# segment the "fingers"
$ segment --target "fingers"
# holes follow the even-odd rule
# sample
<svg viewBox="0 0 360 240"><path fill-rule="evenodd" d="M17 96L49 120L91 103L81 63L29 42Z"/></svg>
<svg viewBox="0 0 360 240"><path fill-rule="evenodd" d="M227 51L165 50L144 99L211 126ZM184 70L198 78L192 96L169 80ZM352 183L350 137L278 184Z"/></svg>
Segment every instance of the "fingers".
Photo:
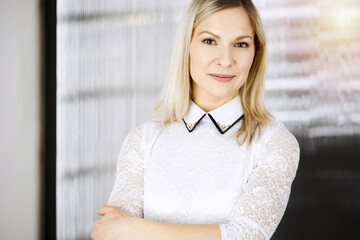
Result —
<svg viewBox="0 0 360 240"><path fill-rule="evenodd" d="M96 213L99 215L103 216L108 213L112 211L113 209L113 207L107 206L103 206L103 207L97 210Z"/></svg>
<svg viewBox="0 0 360 240"><path fill-rule="evenodd" d="M94 226L102 223L102 220L103 218L96 220L93 225L93 227L96 227Z"/></svg>
<svg viewBox="0 0 360 240"><path fill-rule="evenodd" d="M99 235L101 231L101 228L100 230L98 225L97 227L97 222L95 222L93 226L93 229L91 233L91 239L96 240L96 239L100 239L99 237L102 235Z"/></svg>
<svg viewBox="0 0 360 240"><path fill-rule="evenodd" d="M95 240L100 238L98 238L99 233L98 235L99 230L98 226L101 222L101 219L100 219L96 221L95 221L93 225L93 231L91 233L91 239Z"/></svg>
<svg viewBox="0 0 360 240"><path fill-rule="evenodd" d="M116 213L120 215L121 216L126 217L131 215L129 214L120 207L116 206L106 206L106 205L96 211L97 214L101 216L105 216L107 214L112 213Z"/></svg>

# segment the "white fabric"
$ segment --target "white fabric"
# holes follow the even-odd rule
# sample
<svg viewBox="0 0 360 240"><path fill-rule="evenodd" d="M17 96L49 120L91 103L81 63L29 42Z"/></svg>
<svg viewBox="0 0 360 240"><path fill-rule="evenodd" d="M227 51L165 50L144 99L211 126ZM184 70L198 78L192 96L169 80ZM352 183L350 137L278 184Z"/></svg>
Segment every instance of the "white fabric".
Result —
<svg viewBox="0 0 360 240"><path fill-rule="evenodd" d="M232 126L232 124L236 122L243 114L241 105L241 101L239 97L234 97L233 99L226 103L222 106L213 110L208 113L219 123L221 131L219 132L224 132ZM187 114L184 118L185 123L189 126L195 126L198 121L207 113L194 103L194 102L193 101Z"/></svg>
<svg viewBox="0 0 360 240"><path fill-rule="evenodd" d="M164 222L191 224L220 224L221 240L256 239L270 239L278 225L284 213L290 195L291 185L297 170L299 159L299 146L297 140L285 127L280 121L273 119L272 123L262 129L261 134L252 144L239 146L234 135L239 127L243 120L238 121L226 132L222 134L208 115L197 106L192 106L196 111L190 110L188 114L184 119L196 121L203 117L190 133L186 127L185 121L169 124L164 129L159 128L161 123L148 121L141 124L127 135L120 150L117 167L115 184L108 203L111 206L120 206L131 215L153 220ZM221 124L230 125L231 121L235 121L242 115L241 104L237 97L213 111L212 117ZM193 116L198 111L197 117Z"/></svg>

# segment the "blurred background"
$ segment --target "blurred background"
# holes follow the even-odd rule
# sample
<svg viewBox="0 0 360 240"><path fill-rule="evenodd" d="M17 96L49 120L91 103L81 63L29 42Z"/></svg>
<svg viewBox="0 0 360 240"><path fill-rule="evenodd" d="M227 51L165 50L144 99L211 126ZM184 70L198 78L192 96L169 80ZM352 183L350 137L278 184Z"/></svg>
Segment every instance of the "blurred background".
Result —
<svg viewBox="0 0 360 240"><path fill-rule="evenodd" d="M1 120L0 169L1 202L0 239L89 239L93 222L99 218L94 211L106 204L114 183L117 158L123 139L130 130L147 119L156 103L165 78L177 26L190 1L146 0L102 0L12 1L0 0L0 26ZM283 122L298 139L301 150L300 163L287 210L272 239L358 239L360 232L360 66L360 0L272 0L254 0L263 20L268 42L268 62L265 98L267 109Z"/></svg>

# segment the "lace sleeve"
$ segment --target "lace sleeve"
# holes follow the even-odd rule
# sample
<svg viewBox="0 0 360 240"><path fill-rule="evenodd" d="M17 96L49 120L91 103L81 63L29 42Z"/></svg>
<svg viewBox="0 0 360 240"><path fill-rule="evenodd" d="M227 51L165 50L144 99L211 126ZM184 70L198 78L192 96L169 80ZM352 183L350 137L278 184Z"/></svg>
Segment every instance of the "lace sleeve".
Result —
<svg viewBox="0 0 360 240"><path fill-rule="evenodd" d="M144 218L143 207L144 178L143 157L142 149L140 145L142 136L142 129L139 127L130 132L126 137L122 145L118 158L115 183L107 205L112 206L117 206L122 207L122 209L132 216Z"/></svg>
<svg viewBox="0 0 360 240"><path fill-rule="evenodd" d="M235 203L227 223L220 224L221 238L223 240L258 239L270 239L277 227L283 215L289 199L292 183L295 177L298 166L300 152L298 143L295 137L282 125L274 133L267 142L256 159L257 163L248 181L243 193Z"/></svg>

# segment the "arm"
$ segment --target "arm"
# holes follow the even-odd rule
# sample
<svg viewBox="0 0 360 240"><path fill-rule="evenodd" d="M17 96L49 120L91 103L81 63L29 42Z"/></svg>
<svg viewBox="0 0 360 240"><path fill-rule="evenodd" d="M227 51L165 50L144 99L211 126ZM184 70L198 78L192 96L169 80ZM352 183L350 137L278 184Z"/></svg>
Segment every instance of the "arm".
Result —
<svg viewBox="0 0 360 240"><path fill-rule="evenodd" d="M140 146L142 133L142 129L138 128L129 133L125 139L120 151L118 159L115 184L111 194L107 205L114 207L119 207L133 217L122 222L116 228L121 230L124 235L128 234L132 240L150 240L154 239L159 240L181 240L197 239L212 240L220 240L220 230L218 224L177 224L160 222L144 219L143 206L144 171L143 162L143 154ZM111 210L111 208L106 207L101 209L101 215L110 212L120 212ZM118 220L122 220L121 213L115 216ZM96 236L105 237L104 233L99 232ZM104 229L104 231L109 233L109 230ZM122 225L126 229L121 229ZM94 234L92 237L97 239Z"/></svg>
<svg viewBox="0 0 360 240"><path fill-rule="evenodd" d="M228 222L220 225L222 240L257 239L270 239L277 227L285 211L291 191L291 186L296 174L299 160L299 146L295 137L282 125L281 125L267 142L257 157L257 165L254 170L248 181L244 192L237 201L234 206Z"/></svg>
<svg viewBox="0 0 360 240"><path fill-rule="evenodd" d="M221 240L219 224L183 224L160 222L147 219L136 218L134 224L137 227L135 228L140 230L132 240L193 240Z"/></svg>
<svg viewBox="0 0 360 240"><path fill-rule="evenodd" d="M229 240L250 239L270 239L277 227L284 213L290 194L291 186L297 170L299 158L299 148L297 140L285 127L281 126L275 132L261 151L257 159L257 165L249 179L246 187L243 193L236 202L234 206L228 222L221 224L176 224L153 221L145 219L138 219L136 224L140 229L144 229L138 239L157 240Z"/></svg>
<svg viewBox="0 0 360 240"><path fill-rule="evenodd" d="M142 134L142 129L139 127L130 132L126 137L122 145L118 158L115 183L109 199L107 205L120 207L128 214L135 217L143 218L144 215L143 210L144 175L143 160L143 154L140 146Z"/></svg>

